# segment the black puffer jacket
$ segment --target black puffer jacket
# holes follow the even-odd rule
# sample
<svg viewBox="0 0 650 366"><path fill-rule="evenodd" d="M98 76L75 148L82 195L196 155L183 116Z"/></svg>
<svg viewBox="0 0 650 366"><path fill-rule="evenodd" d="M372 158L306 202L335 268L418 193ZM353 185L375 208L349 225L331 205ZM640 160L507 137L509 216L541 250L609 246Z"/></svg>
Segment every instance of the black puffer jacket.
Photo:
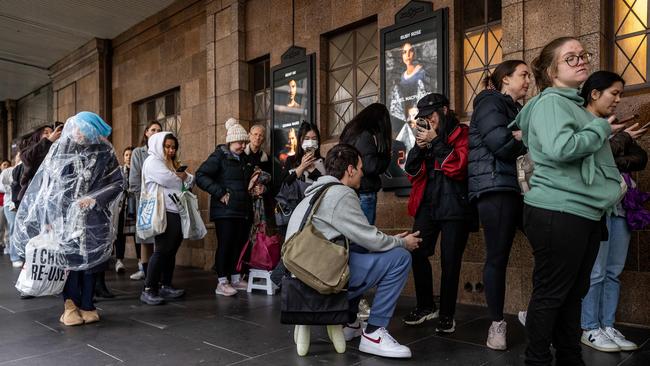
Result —
<svg viewBox="0 0 650 366"><path fill-rule="evenodd" d="M628 173L637 171L641 171L645 169L648 161L648 156L645 150L640 146L636 142L627 132L621 131L612 136L609 141L615 160L618 169L623 173Z"/></svg>
<svg viewBox="0 0 650 366"><path fill-rule="evenodd" d="M360 188L358 193L371 193L378 192L382 187L381 176L387 169L391 160L391 151L386 151L382 152L378 151L377 143L374 136L367 131L365 131L351 141L340 141L353 145L361 154L363 165L363 175Z"/></svg>
<svg viewBox="0 0 650 366"><path fill-rule="evenodd" d="M210 206L210 220L214 220L224 218L249 218L251 210L251 199L248 193L248 185L252 174L252 170L245 160L243 156L239 158L228 149L227 145L219 145L216 149L199 168L196 173L196 182L199 187L211 195ZM230 193L228 205L224 205L220 200L226 193Z"/></svg>
<svg viewBox="0 0 650 366"><path fill-rule="evenodd" d="M521 108L520 104L516 102L509 96L494 90L484 90L474 99L474 109L471 120L469 132L469 152L468 179L470 200L476 199L483 193L497 191L508 191L521 192L517 181L516 160L518 156L525 154L526 149L523 143L513 138L512 131L507 126L516 116Z"/></svg>

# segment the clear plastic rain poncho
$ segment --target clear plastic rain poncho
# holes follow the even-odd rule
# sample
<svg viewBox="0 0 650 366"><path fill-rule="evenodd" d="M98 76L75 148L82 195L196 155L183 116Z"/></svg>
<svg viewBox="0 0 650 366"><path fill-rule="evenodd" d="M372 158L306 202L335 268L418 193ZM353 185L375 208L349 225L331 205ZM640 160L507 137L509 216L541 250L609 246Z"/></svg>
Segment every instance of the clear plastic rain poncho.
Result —
<svg viewBox="0 0 650 366"><path fill-rule="evenodd" d="M111 254L112 244L116 236L120 204L125 182L112 145L106 138L112 130L98 115L90 112L81 112L67 120L60 137L51 147L45 159L31 182L19 207L11 240L16 246L18 253L23 257L25 248L30 239L42 233L53 231L61 254L62 267L71 270L83 270L90 269L107 261Z"/></svg>

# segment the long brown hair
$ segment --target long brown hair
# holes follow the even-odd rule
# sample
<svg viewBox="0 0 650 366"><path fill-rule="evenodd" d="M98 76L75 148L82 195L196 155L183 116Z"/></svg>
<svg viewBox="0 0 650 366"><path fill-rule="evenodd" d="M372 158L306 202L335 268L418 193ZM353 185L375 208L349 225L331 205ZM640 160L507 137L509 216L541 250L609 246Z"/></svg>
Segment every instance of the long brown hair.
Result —
<svg viewBox="0 0 650 366"><path fill-rule="evenodd" d="M553 40L546 45L541 51L539 55L532 61L531 66L532 71L535 78L535 82L537 87L540 92L553 85L553 77L557 71L557 60L559 56L557 53L558 49L566 43L577 39L573 37L561 37Z"/></svg>
<svg viewBox="0 0 650 366"><path fill-rule="evenodd" d="M178 139L171 133L168 134L164 136L166 137L163 139L163 154L165 154L164 151L165 141L170 140L174 142L176 147L176 153L171 161L167 160L165 155L165 164L171 169L169 170L175 171L180 167L180 163L178 159L178 151L180 147L179 144Z"/></svg>
<svg viewBox="0 0 650 366"><path fill-rule="evenodd" d="M147 146L148 142L148 138L146 134L148 130L151 126L155 124L159 126L161 129L162 131L162 125L160 122L156 121L150 121L144 130L142 138L140 144L140 146Z"/></svg>
<svg viewBox="0 0 650 366"><path fill-rule="evenodd" d="M493 72L483 80L484 87L487 89L494 88L495 90L500 92L503 86L503 78L507 76L512 76L518 66L522 64L525 65L527 64L521 60L506 60L499 64Z"/></svg>

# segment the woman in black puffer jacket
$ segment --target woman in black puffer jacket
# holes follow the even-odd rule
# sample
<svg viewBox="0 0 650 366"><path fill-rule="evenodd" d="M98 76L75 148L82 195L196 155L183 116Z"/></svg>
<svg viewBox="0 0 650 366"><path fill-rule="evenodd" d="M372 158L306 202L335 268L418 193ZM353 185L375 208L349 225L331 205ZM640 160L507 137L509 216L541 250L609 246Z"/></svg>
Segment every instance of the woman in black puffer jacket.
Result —
<svg viewBox="0 0 650 366"><path fill-rule="evenodd" d="M199 187L211 195L210 206L210 220L215 223L218 245L215 255L215 267L219 281L216 291L216 295L232 296L236 294L238 290L246 290L247 284L235 270L238 258L243 246L247 240L250 229L249 217L252 210L248 187L253 171L246 162L242 154L249 139L248 134L241 125L232 118L226 122L227 133L226 144L217 146L216 150L207 159L196 172L196 182Z"/></svg>
<svg viewBox="0 0 650 366"><path fill-rule="evenodd" d="M507 125L513 121L521 108L517 101L525 97L529 86L529 69L523 61L509 60L500 64L484 82L486 89L475 98L469 133L469 198L476 201L485 238L487 252L483 275L486 298L492 322L488 335L487 344L489 348L500 350L506 349L505 333L506 325L503 315L507 264L515 233L522 216L523 201L517 179L516 158L527 151L521 140L521 133L510 130Z"/></svg>

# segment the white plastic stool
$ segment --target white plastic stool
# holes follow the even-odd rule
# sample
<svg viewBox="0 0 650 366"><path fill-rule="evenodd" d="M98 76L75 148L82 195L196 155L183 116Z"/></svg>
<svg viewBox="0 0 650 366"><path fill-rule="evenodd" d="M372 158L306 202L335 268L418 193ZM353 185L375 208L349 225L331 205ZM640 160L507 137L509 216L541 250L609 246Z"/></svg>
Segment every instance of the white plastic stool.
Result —
<svg viewBox="0 0 650 366"><path fill-rule="evenodd" d="M271 272L269 271L254 269L250 269L248 281L248 285L247 292L252 292L252 290L265 290L268 295L274 295L275 291L274 285L270 278ZM263 283L254 284L255 279L261 280Z"/></svg>

